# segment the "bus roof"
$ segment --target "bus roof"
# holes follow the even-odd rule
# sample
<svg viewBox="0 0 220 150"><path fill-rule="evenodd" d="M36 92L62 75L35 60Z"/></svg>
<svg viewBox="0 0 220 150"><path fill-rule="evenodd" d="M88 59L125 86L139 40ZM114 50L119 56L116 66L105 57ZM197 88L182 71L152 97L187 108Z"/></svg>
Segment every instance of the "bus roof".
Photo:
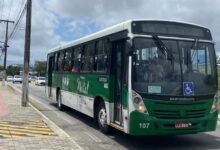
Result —
<svg viewBox="0 0 220 150"><path fill-rule="evenodd" d="M191 25L208 29L209 28L200 25L187 22L178 21L172 20L164 20L156 19L158 20L150 19L132 19L134 20L129 20L115 25L104 29L89 35L83 37L65 44L58 46L49 50L48 49L48 53L50 53L58 51L64 49L81 44L82 43L90 41L101 37L105 36L122 31L127 30L130 32L131 24L134 21L144 21L148 22L156 21L165 22L176 23L180 23L188 25Z"/></svg>

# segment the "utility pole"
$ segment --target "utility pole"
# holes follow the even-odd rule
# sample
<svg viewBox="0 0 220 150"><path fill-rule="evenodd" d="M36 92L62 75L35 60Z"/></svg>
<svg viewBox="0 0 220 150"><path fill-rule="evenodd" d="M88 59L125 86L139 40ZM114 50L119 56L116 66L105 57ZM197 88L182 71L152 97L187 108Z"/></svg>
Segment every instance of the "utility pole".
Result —
<svg viewBox="0 0 220 150"><path fill-rule="evenodd" d="M3 51L4 49L4 66L3 64L4 68L3 75L3 80L2 85L5 86L6 72L6 68L7 54L7 48L9 47L8 44L8 23L14 23L14 21L4 20L0 20L0 22L6 22L6 32L4 46Z"/></svg>
<svg viewBox="0 0 220 150"><path fill-rule="evenodd" d="M29 100L29 94L28 90L29 88L29 81L28 83L29 77L29 70L30 54L30 50L31 34L31 14L32 0L27 0L27 5L26 20L26 24L25 37L24 54L24 72L23 76L22 93L22 106L26 107Z"/></svg>

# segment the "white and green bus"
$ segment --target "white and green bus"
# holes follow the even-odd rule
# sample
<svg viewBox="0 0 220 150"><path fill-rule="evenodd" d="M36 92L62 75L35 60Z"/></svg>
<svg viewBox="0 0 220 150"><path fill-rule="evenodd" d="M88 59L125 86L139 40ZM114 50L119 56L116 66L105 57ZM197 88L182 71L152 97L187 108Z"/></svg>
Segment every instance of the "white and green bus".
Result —
<svg viewBox="0 0 220 150"><path fill-rule="evenodd" d="M189 134L201 132L212 131L216 129L218 114L217 76L216 59L213 40L209 29L195 24L172 21L154 20L130 20L111 27L98 32L63 45L49 50L47 64L46 92L49 98L57 102L59 110L65 105L94 118L98 123L101 130L106 133L112 127L131 135L160 135L183 134Z"/></svg>

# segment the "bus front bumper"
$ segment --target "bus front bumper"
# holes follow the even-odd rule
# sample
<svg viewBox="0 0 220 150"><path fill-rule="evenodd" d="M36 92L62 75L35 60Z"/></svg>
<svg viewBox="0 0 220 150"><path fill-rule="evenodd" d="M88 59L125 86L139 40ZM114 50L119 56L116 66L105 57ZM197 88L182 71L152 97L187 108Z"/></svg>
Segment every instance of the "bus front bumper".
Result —
<svg viewBox="0 0 220 150"><path fill-rule="evenodd" d="M218 116L218 111L217 111L206 116L201 118L197 118L177 119L158 119L152 116L149 116L145 114L135 111L130 114L129 129L129 134L134 135L171 135L188 134L192 134L200 132L214 131L216 129ZM183 127L177 128L175 124L182 123L190 124L190 126L188 127Z"/></svg>

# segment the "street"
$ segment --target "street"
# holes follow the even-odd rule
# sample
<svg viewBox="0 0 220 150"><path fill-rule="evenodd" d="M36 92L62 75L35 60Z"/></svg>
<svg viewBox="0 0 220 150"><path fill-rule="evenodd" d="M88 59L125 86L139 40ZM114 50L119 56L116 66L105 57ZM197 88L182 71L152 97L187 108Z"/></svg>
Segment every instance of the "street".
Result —
<svg viewBox="0 0 220 150"><path fill-rule="evenodd" d="M48 100L45 95L45 90L44 86L37 86L32 83L28 85L29 87L30 96L36 100L32 102L34 106L42 112L46 116L57 125L61 128L84 149L103 149L107 150L114 149L172 149L193 149L191 150L200 149L198 150L207 149L220 149L220 127L218 126L216 132L206 133L201 133L194 135L169 136L164 136L156 137L158 136L140 137L133 137L117 131L109 135L103 134L94 124L93 119L82 114L69 108L67 108L62 112L57 109L56 104ZM12 85L20 89L21 89L21 84L14 84Z"/></svg>

